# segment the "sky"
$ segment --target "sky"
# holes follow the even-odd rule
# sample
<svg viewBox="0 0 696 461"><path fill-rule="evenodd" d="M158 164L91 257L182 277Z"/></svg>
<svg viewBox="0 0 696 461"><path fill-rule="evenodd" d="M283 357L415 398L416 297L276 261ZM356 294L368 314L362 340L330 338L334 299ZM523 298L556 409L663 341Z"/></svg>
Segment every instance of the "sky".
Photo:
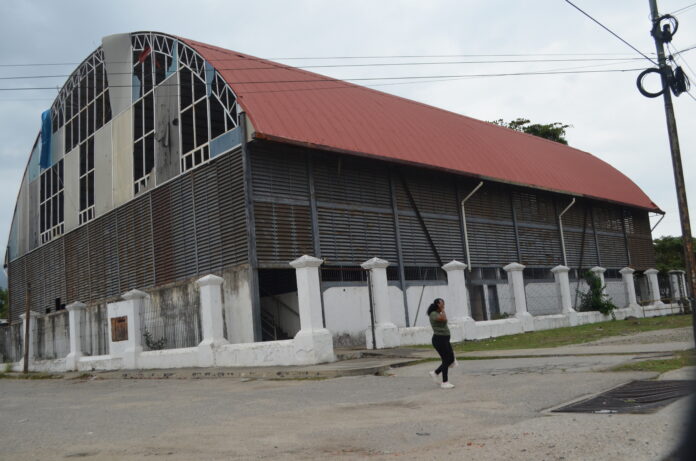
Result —
<svg viewBox="0 0 696 461"><path fill-rule="evenodd" d="M639 94L635 82L639 71L654 65L562 0L456 0L252 1L215 0L179 1L72 1L2 0L0 8L0 247L5 247L21 178L40 124L40 113L49 107L69 73L110 34L147 30L172 34L296 66L332 66L307 69L341 79L381 78L355 83L482 120L526 118L539 123L560 122L571 125L567 132L568 143L609 163L631 178L666 214L653 233L654 238L681 233L662 98L650 99ZM648 0L573 0L576 4L645 54L654 57ZM686 94L674 99L689 203L696 205L696 49L680 53L681 64L694 81L693 98ZM676 52L696 45L696 6L675 14L681 25L671 45ZM591 71L612 69L641 69L622 72L542 75L478 76L471 75L550 71ZM668 13L690 6L695 0L659 0L660 13ZM3 90L3 88L52 87L48 90ZM25 77L48 75L57 77L29 79ZM645 85L654 90L656 81Z"/></svg>

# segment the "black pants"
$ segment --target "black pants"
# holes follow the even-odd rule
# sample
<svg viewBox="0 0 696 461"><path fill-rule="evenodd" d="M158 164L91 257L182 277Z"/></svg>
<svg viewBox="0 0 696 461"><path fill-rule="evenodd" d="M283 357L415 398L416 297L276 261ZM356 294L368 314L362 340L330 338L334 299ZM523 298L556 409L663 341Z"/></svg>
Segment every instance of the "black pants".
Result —
<svg viewBox="0 0 696 461"><path fill-rule="evenodd" d="M435 371L436 375L442 373L443 383L448 381L448 371L449 367L454 361L454 355L452 347L450 343L450 336L437 335L433 335L432 339L432 343L442 360L442 364Z"/></svg>

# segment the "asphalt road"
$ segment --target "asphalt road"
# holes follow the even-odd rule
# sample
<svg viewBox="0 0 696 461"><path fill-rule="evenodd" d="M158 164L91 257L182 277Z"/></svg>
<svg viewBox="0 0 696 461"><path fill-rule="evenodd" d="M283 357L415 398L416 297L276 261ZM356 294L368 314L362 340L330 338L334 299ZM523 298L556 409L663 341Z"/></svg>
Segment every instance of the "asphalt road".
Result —
<svg viewBox="0 0 696 461"><path fill-rule="evenodd" d="M274 381L234 379L180 380L48 380L38 381L0 380L0 459L140 459L161 457L168 460L283 459L381 459L572 460L661 460L677 442L688 407L688 399L682 399L652 415L563 414L547 412L549 408L634 380L656 376L649 373L620 373L599 371L634 358L630 356L603 356L553 357L462 361L452 373L453 390L440 390L427 375L432 363L394 369L391 376L359 376L316 381Z"/></svg>

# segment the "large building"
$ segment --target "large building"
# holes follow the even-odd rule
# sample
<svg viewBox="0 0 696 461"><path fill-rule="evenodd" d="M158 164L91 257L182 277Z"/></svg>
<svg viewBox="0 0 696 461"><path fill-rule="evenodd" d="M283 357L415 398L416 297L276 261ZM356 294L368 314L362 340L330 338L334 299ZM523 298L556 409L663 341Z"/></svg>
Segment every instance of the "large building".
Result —
<svg viewBox="0 0 696 461"><path fill-rule="evenodd" d="M499 287L506 283L501 267L513 261L526 265L525 279L531 282L549 279L549 268L564 263L577 270L602 265L609 280L625 265L641 271L655 264L648 215L661 210L626 176L589 153L429 106L267 60L157 32L111 35L75 69L44 116L18 194L5 260L9 276L10 322L17 323L26 303L44 315L78 300L96 311L134 287L150 294L152 318L163 319L170 348L194 345L199 341L195 279L210 273L224 277L225 335L233 342L247 342L293 334L297 327L294 274L287 263L305 253L325 259L321 274L325 325L342 341L360 342L369 323L363 301L351 296L351 290L364 287L365 275L358 265L375 256L388 260L394 316L401 325L414 325L418 310L443 281L442 264L455 259L466 263L473 316L480 320L503 314L509 308ZM545 314L543 303L529 308Z"/></svg>

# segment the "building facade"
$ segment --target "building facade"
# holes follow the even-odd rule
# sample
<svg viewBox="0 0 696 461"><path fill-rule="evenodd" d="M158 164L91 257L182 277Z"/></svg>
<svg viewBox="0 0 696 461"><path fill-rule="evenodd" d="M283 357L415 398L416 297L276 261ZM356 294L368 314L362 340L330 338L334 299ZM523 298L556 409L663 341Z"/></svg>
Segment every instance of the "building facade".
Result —
<svg viewBox="0 0 696 461"><path fill-rule="evenodd" d="M466 263L473 316L479 321L496 317L511 309L501 286L507 283L501 267L513 261L527 265L525 279L542 284L552 278L549 269L562 263L572 268L576 280L583 270L597 265L607 268L606 279L619 278L618 269L628 266L641 271L655 265L648 213L661 211L635 184L603 161L572 148L283 65L161 33L141 32L110 36L73 72L43 120L19 190L6 256L10 296L10 321L16 324L27 303L38 314L52 313L77 300L99 309L132 288L147 291L151 300L152 330L156 320L179 333L166 333L173 348L196 344L200 337L195 279L210 273L223 277L225 336L232 342L249 342L295 334L298 328L295 276L287 263L306 253L321 258L324 324L349 343L363 341L369 315L354 289L364 288L367 275L358 266L375 255L392 263L387 270L396 320L405 327L416 324L420 306L445 284L441 265L455 259Z"/></svg>

